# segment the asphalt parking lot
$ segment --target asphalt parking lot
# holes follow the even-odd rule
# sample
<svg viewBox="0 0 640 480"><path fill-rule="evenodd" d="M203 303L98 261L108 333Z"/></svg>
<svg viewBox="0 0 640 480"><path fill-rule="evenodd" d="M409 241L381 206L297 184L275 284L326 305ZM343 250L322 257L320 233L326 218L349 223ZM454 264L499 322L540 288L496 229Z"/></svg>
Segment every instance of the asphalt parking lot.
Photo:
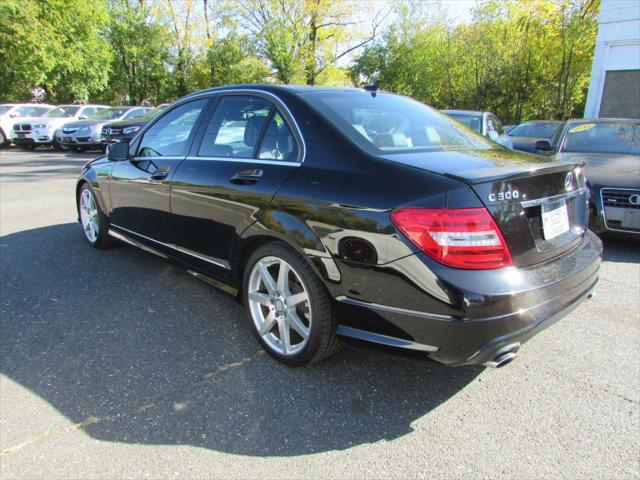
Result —
<svg viewBox="0 0 640 480"><path fill-rule="evenodd" d="M234 300L161 259L125 245L104 252L87 247L75 219L73 188L81 164L95 155L0 149L0 475L3 479L24 478L416 478L639 478L640 467L640 244L607 240L597 296L526 344L517 360L503 369L447 368L426 360L375 351L345 350L328 361L298 370L283 366L261 352L246 324L242 309Z"/></svg>

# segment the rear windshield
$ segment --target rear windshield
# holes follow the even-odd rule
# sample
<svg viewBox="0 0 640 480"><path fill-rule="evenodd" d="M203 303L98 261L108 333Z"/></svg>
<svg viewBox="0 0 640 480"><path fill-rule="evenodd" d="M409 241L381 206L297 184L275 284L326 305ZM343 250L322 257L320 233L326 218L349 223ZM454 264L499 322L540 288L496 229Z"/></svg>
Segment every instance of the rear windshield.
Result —
<svg viewBox="0 0 640 480"><path fill-rule="evenodd" d="M467 114L453 113L446 113L451 117L467 126L468 127L480 133L481 133L482 129L482 117L480 116Z"/></svg>
<svg viewBox="0 0 640 480"><path fill-rule="evenodd" d="M356 143L366 150L376 153L407 153L425 151L493 148L492 144L483 137L453 121L445 115L423 104L405 97L386 93L372 93L364 91L321 91L301 93L301 97L333 123Z"/></svg>
<svg viewBox="0 0 640 480"><path fill-rule="evenodd" d="M508 132L509 136L525 137L546 139L550 140L555 134L561 124L557 123L528 122L516 126Z"/></svg>
<svg viewBox="0 0 640 480"><path fill-rule="evenodd" d="M579 123L572 123L566 132L562 148L562 152L603 153L636 154L640 153L640 140L638 137L638 124L629 122L614 122L598 123L586 121Z"/></svg>
<svg viewBox="0 0 640 480"><path fill-rule="evenodd" d="M48 112L43 116L49 118L71 118L77 113L80 108L79 106L62 106L54 109Z"/></svg>
<svg viewBox="0 0 640 480"><path fill-rule="evenodd" d="M126 108L112 107L114 108L108 108L101 111L90 118L93 119L115 119L121 117L130 109Z"/></svg>

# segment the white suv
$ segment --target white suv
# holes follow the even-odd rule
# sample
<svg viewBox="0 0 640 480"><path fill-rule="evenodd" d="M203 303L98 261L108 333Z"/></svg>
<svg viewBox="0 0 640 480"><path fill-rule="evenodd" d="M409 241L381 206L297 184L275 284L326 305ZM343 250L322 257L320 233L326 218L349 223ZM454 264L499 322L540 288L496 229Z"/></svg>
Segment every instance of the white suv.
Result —
<svg viewBox="0 0 640 480"><path fill-rule="evenodd" d="M88 119L97 113L109 107L102 105L61 105L51 110L41 117L35 118L28 118L15 123L11 135L12 142L22 147L29 148L34 148L39 145L52 145L57 149L64 149L64 147L58 143L56 132L65 124L69 122Z"/></svg>
<svg viewBox="0 0 640 480"><path fill-rule="evenodd" d="M32 117L40 117L49 111L54 108L54 106L45 104L26 104L0 104L0 146L8 145L11 143L10 136L13 129L13 125L22 118Z"/></svg>

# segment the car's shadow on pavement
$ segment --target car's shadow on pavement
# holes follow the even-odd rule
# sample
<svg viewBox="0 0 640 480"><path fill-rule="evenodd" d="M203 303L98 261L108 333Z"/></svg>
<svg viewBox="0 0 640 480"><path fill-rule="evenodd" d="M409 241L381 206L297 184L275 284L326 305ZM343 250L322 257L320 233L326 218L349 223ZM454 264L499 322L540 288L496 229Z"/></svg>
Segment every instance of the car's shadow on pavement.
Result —
<svg viewBox="0 0 640 480"><path fill-rule="evenodd" d="M640 242L631 240L626 240L614 238L604 238L603 241L604 248L603 253L603 259L610 262L633 263L640 263Z"/></svg>
<svg viewBox="0 0 640 480"><path fill-rule="evenodd" d="M475 367L449 368L427 361L377 352L345 350L325 362L293 370L262 353L246 322L243 309L234 299L197 280L169 262L128 246L100 252L87 246L76 224L64 224L0 236L0 327L1 373L39 396L92 437L105 441L168 445L185 444L242 455L295 455L343 449L356 445L397 438L412 431L412 423L458 393L483 370Z"/></svg>

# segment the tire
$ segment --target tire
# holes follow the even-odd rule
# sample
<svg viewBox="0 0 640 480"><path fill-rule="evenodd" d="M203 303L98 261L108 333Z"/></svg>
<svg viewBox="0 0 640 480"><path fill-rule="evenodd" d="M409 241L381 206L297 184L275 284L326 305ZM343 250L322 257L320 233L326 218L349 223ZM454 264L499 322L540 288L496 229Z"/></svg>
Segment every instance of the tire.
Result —
<svg viewBox="0 0 640 480"><path fill-rule="evenodd" d="M10 143L2 130L0 128L0 148L9 146Z"/></svg>
<svg viewBox="0 0 640 480"><path fill-rule="evenodd" d="M245 269L243 280L243 298L247 313L247 319L256 337L266 351L276 359L291 366L299 366L319 361L337 352L340 346L336 333L336 322L333 315L330 298L323 284L304 258L296 252L282 244L276 243L269 243L257 249L251 256ZM280 278L281 269L285 268L286 275ZM269 277L265 281L265 270Z"/></svg>
<svg viewBox="0 0 640 480"><path fill-rule="evenodd" d="M108 220L102 211L93 191L89 184L85 183L80 190L77 201L80 222L85 238L92 247L100 249L104 249L113 245L113 239L108 233L109 227Z"/></svg>
<svg viewBox="0 0 640 480"><path fill-rule="evenodd" d="M52 145L55 151L68 151L69 149L70 148L63 146L65 145L60 144L54 132L54 135Z"/></svg>

